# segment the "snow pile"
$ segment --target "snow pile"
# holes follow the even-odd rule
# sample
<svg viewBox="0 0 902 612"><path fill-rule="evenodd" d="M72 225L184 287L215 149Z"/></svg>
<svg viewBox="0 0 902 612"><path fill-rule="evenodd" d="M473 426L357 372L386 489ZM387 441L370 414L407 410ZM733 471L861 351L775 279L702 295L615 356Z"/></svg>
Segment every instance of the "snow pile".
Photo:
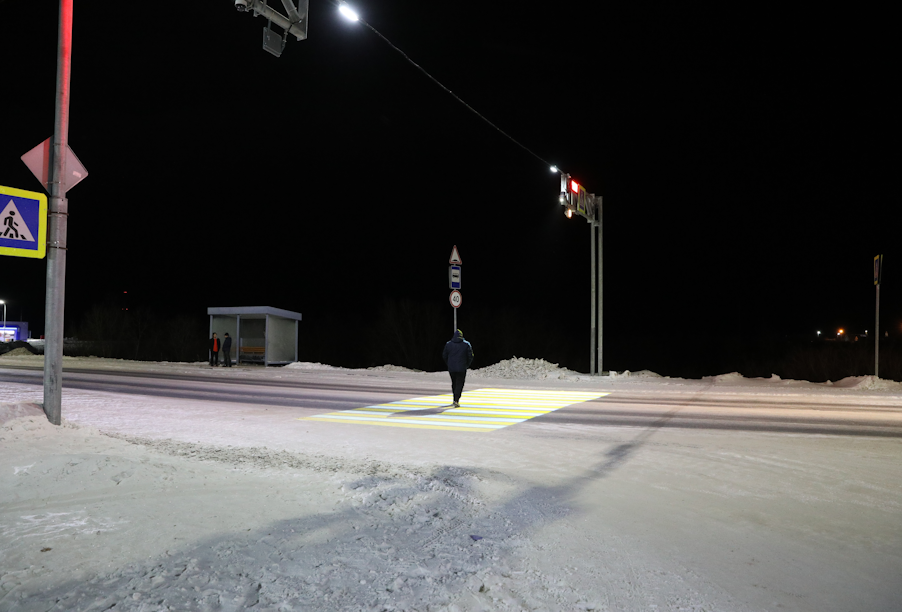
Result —
<svg viewBox="0 0 902 612"><path fill-rule="evenodd" d="M412 373L420 372L422 371L401 366L387 364L382 366L375 366L367 368L368 370L375 371L401 372Z"/></svg>
<svg viewBox="0 0 902 612"><path fill-rule="evenodd" d="M3 425L9 421L23 417L39 417L49 424L40 406L34 403L19 403L15 404L0 404L0 425Z"/></svg>
<svg viewBox="0 0 902 612"><path fill-rule="evenodd" d="M890 391L894 391L898 392L902 391L902 383L889 380L881 379L872 375L865 376L848 377L831 384L835 387L859 390Z"/></svg>
<svg viewBox="0 0 902 612"><path fill-rule="evenodd" d="M658 379L663 378L661 375L649 370L644 370L633 372L627 370L622 372L610 371L609 376L614 380L627 378L640 379Z"/></svg>
<svg viewBox="0 0 902 612"><path fill-rule="evenodd" d="M36 355L23 346L20 347L7 352L2 357L29 357L34 356L39 357L43 357L43 355Z"/></svg>
<svg viewBox="0 0 902 612"><path fill-rule="evenodd" d="M341 371L354 370L354 368L346 368L338 366L333 366L317 362L292 362L283 367L292 370L328 370ZM401 366L387 364L380 366L374 366L360 369L375 371L398 372L413 373L421 371Z"/></svg>
<svg viewBox="0 0 902 612"><path fill-rule="evenodd" d="M748 378L737 372L732 373L703 377L702 381L714 384L736 385L737 384L742 385L747 384L751 381L761 381L767 383L788 383L805 382L789 380L785 381L779 376L773 373L770 378Z"/></svg>
<svg viewBox="0 0 902 612"><path fill-rule="evenodd" d="M287 369L308 370L341 370L345 368L324 364L317 362L292 362L283 367Z"/></svg>
<svg viewBox="0 0 902 612"><path fill-rule="evenodd" d="M28 358L40 361L44 360L43 359L43 354L35 354L23 347L20 347L9 351L4 354L0 355L0 359L11 357L14 358Z"/></svg>
<svg viewBox="0 0 902 612"><path fill-rule="evenodd" d="M755 387L759 389L765 386L770 386L782 388L787 387L803 387L807 388L830 387L861 391L879 391L902 392L902 383L878 378L872 375L866 376L848 377L836 382L815 383L803 380L783 379L778 374L773 374L768 378L748 378L737 372L714 376L703 377L701 381L721 386Z"/></svg>
<svg viewBox="0 0 902 612"><path fill-rule="evenodd" d="M713 376L703 377L702 381L716 384L731 384L740 383L746 380L744 376L737 372L733 372L731 373Z"/></svg>
<svg viewBox="0 0 902 612"><path fill-rule="evenodd" d="M519 358L515 356L511 359L502 361L490 366L470 371L470 375L477 377L511 379L521 379L540 380L552 378L557 379L567 379L580 376L579 374L565 368L561 368L558 364L550 363L540 358L533 359L527 358Z"/></svg>
<svg viewBox="0 0 902 612"><path fill-rule="evenodd" d="M11 420L0 428L6 451L0 461L0 485L12 495L0 510L5 561L0 569L0 608L13 612L42 609L198 610L448 610L599 609L594 590L564 582L564 576L544 570L535 560L544 555L529 534L557 514L553 512L533 517L528 505L492 502L481 490L490 476L450 465L416 466L254 447L238 448L102 434L94 429L64 422L63 427L51 426L42 415ZM9 414L10 405L0 405L0 415Z"/></svg>

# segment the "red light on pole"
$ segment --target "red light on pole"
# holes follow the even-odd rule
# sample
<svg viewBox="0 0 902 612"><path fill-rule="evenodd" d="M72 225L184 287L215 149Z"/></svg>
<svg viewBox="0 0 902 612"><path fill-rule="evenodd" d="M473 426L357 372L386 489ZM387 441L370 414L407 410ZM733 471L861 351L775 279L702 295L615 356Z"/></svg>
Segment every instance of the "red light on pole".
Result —
<svg viewBox="0 0 902 612"><path fill-rule="evenodd" d="M573 193L579 193L580 186L579 185L575 180L571 180L570 183L570 188Z"/></svg>

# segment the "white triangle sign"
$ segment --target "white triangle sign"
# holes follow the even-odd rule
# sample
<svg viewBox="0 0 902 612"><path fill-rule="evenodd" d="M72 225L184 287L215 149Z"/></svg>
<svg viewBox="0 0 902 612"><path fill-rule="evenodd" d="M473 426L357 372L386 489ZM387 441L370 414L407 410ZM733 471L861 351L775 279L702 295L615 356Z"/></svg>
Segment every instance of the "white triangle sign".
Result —
<svg viewBox="0 0 902 612"><path fill-rule="evenodd" d="M0 238L30 242L36 242L29 230L12 198L0 214Z"/></svg>
<svg viewBox="0 0 902 612"><path fill-rule="evenodd" d="M463 264L459 254L456 244L452 250L451 256L449 262L451 264Z"/></svg>

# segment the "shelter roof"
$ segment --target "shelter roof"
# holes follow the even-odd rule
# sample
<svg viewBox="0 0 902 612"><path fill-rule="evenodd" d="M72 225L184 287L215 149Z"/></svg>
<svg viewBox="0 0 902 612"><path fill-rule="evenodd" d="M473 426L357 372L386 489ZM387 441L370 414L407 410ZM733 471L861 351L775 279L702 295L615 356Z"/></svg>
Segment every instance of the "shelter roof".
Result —
<svg viewBox="0 0 902 612"><path fill-rule="evenodd" d="M256 318L263 318L267 315L300 321L303 314L295 312L267 306L247 306L245 307L210 307L206 310L208 315L217 315L234 316L239 315L243 318L253 319Z"/></svg>

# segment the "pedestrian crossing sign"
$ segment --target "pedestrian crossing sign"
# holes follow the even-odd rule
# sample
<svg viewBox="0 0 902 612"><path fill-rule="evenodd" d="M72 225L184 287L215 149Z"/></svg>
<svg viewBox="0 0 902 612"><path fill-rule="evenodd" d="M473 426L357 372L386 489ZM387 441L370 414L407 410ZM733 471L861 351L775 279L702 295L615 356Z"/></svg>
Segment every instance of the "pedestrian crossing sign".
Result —
<svg viewBox="0 0 902 612"><path fill-rule="evenodd" d="M41 193L0 186L0 255L35 258L44 258L46 253L47 211L47 196Z"/></svg>

